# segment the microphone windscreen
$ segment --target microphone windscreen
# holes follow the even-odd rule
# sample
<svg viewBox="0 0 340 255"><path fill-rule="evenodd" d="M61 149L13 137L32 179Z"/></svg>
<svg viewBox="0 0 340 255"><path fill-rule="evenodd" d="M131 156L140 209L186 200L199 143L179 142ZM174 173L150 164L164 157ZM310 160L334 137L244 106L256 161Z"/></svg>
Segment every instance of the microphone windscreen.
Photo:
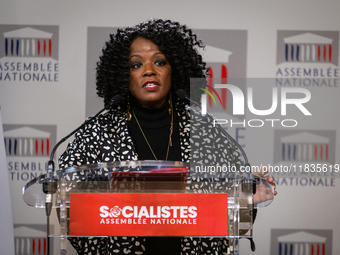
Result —
<svg viewBox="0 0 340 255"><path fill-rule="evenodd" d="M123 99L121 95L119 94L116 95L111 99L110 104L118 106L119 104L122 100Z"/></svg>
<svg viewBox="0 0 340 255"><path fill-rule="evenodd" d="M176 92L177 96L182 100L185 100L187 95L187 93L182 89L178 89Z"/></svg>

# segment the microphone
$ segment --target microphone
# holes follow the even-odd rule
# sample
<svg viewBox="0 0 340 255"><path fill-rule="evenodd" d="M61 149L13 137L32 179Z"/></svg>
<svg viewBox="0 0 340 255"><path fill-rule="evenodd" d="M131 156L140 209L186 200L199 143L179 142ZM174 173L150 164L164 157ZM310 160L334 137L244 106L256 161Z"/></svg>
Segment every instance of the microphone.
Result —
<svg viewBox="0 0 340 255"><path fill-rule="evenodd" d="M114 96L113 96L108 105L98 112L98 113L87 120L80 126L74 130L69 134L60 140L53 148L51 152L47 167L47 172L46 177L43 183L43 191L46 195L46 203L45 205L46 215L49 216L51 212L52 206L52 194L54 194L57 190L57 183L55 177L54 179L55 169L54 161L53 159L57 148L65 141L71 136L79 130L83 128L91 121L97 118L103 111L108 110L113 106L118 106L122 99L122 96L118 94Z"/></svg>
<svg viewBox="0 0 340 255"><path fill-rule="evenodd" d="M90 118L86 121L84 123L69 134L63 138L56 144L52 150L50 155L50 159L49 163L52 162L53 162L54 155L56 150L59 146L62 143L76 132L87 125L88 123L99 116L103 111L107 110L114 105L118 106L122 99L122 96L118 94L111 99L108 105L101 110L95 115ZM53 171L54 169L54 164L53 166Z"/></svg>
<svg viewBox="0 0 340 255"><path fill-rule="evenodd" d="M250 166L250 164L246 155L246 154L243 149L229 134L226 130L222 128L220 124L217 125L220 131L226 135L233 144L237 146L245 160L245 166ZM195 101L189 98L187 94L183 89L180 89L176 91L176 93L179 98L184 101L187 100L196 106L200 109L201 109L200 105ZM251 241L250 242L251 249L254 253L255 249L255 244L252 238L247 238ZM253 181L252 185L253 193L254 195L256 192L256 182ZM212 121L214 118L214 117L208 113L206 114ZM190 109L193 109L189 106L186 106ZM256 209L254 209L254 213L256 213Z"/></svg>
<svg viewBox="0 0 340 255"><path fill-rule="evenodd" d="M54 157L56 150L62 143L79 130L83 128L91 121L98 117L103 111L108 110L114 105L118 106L122 99L122 95L116 94L118 95L113 96L108 105L98 112L98 113L87 120L80 126L59 141L53 148L50 155L50 160L48 161L47 172L44 179L42 188L44 193L46 194L45 209L46 214L47 218L47 255L51 254L50 253L50 237L48 236L49 230L49 217L51 213L53 203L52 199L52 195L57 191L57 178L55 178Z"/></svg>
<svg viewBox="0 0 340 255"><path fill-rule="evenodd" d="M245 165L249 165L248 159L243 149L240 145L241 144L237 143L235 139L231 137L227 131L218 124L217 125L217 126L222 133L225 134L232 143L232 144L237 146L245 160ZM187 94L187 92L182 89L178 89L176 92L176 94L180 99L184 101L186 100L190 102L196 106L200 109L201 109L200 104L195 101L189 98ZM208 113L205 115L207 116L212 120L214 120L214 117ZM189 106L186 106L190 109L193 109Z"/></svg>
<svg viewBox="0 0 340 255"><path fill-rule="evenodd" d="M176 94L180 99L184 101L186 100L190 101L190 102L198 107L199 107L199 109L201 108L199 104L200 103L198 103L195 101L189 98L186 91L182 89L178 89L176 92Z"/></svg>

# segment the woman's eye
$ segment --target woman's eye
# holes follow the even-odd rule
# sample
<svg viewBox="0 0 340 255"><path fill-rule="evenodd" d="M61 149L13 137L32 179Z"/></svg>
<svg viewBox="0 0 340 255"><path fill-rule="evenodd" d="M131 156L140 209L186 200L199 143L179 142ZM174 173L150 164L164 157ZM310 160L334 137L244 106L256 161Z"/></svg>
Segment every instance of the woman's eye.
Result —
<svg viewBox="0 0 340 255"><path fill-rule="evenodd" d="M156 60L155 63L157 66L163 66L167 63L166 60L160 59L158 60Z"/></svg>
<svg viewBox="0 0 340 255"><path fill-rule="evenodd" d="M141 67L142 65L142 63L140 62L132 62L130 66L130 67L134 69L137 68Z"/></svg>

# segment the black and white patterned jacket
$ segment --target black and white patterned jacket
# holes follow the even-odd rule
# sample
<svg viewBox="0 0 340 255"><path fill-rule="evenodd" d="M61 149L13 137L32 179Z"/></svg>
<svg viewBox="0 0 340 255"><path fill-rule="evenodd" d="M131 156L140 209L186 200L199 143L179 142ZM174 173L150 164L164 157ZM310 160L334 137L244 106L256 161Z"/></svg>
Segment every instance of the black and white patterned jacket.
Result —
<svg viewBox="0 0 340 255"><path fill-rule="evenodd" d="M76 133L74 141L69 144L66 150L59 158L59 165L61 169L73 166L103 162L125 161L138 160L138 156L136 152L130 135L128 129L126 114L116 110L111 110L101 115L95 120L91 122L82 130ZM195 161L200 163L229 164L240 165L240 154L230 143L223 133L213 127L210 119L203 119L198 115L192 115L191 120L181 104L175 104L179 118L179 125L181 156L183 162ZM79 254L88 254L92 255L103 254L147 254L145 251L145 238L141 237L119 237L97 238L93 237L91 238L70 238L70 241ZM181 242L181 255L192 254L228 254L228 240L223 238L198 238L184 237ZM203 186L197 188L199 192L207 192ZM195 178L193 174L191 178Z"/></svg>

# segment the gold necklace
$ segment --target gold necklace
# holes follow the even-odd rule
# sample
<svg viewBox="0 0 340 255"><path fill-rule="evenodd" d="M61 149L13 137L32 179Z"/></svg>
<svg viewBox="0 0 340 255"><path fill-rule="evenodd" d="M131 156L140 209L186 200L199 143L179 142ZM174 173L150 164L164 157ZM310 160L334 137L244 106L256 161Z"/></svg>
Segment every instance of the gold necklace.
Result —
<svg viewBox="0 0 340 255"><path fill-rule="evenodd" d="M132 107L131 106L132 113L134 117L136 120L138 126L147 144L155 159L156 160L158 160L147 139L143 131L135 113ZM166 159L167 161L168 157L170 146L172 146L172 140L173 126L173 110L171 110L171 117L170 130L168 146L167 150Z"/></svg>

